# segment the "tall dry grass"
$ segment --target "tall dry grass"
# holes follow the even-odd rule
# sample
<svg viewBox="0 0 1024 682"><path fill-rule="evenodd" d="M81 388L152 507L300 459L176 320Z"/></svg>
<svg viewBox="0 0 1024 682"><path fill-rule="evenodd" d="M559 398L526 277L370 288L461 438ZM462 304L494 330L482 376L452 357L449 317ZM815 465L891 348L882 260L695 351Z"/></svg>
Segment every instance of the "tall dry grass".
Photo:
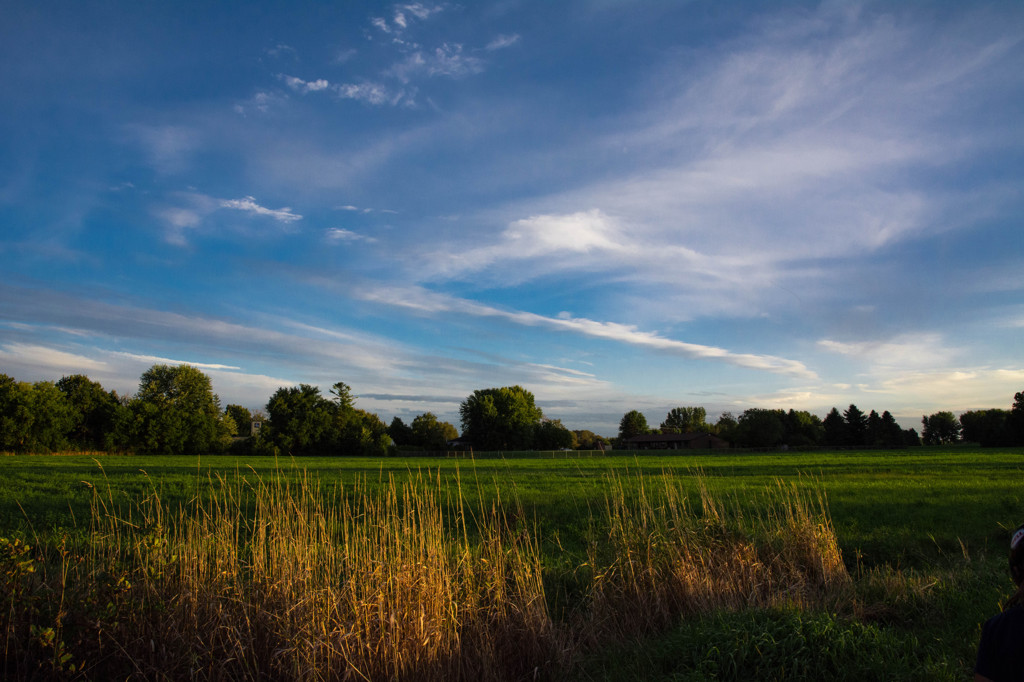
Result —
<svg viewBox="0 0 1024 682"><path fill-rule="evenodd" d="M69 678L86 671L92 678L334 680L513 680L564 677L589 650L611 640L669 626L686 614L780 603L812 604L848 581L823 497L780 482L752 506L716 498L698 475L699 503L691 505L685 480L666 476L656 484L611 477L604 510L592 515L588 554L578 571L588 583L584 596L567 617L552 618L545 592L545 563L536 529L517 499L470 503L461 483L421 474L399 484L391 478L381 493L362 482L326 490L312 477L264 479L240 474L209 481L184 508L170 509L155 492L123 511L110 492L96 493L89 540L75 550L37 552L41 572L19 573L5 595L10 607L2 622L7 644L2 672L10 679ZM60 608L42 608L32 597L60 592Z"/></svg>

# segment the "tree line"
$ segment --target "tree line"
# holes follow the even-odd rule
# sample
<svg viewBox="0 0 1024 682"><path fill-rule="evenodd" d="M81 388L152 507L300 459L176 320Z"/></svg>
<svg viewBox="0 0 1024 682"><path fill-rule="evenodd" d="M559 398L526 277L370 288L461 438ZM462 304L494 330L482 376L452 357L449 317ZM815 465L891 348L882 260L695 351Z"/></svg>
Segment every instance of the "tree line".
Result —
<svg viewBox="0 0 1024 682"><path fill-rule="evenodd" d="M193 366L155 364L142 374L135 395L120 395L79 373L56 381L22 382L0 373L0 451L26 453L64 451L134 452L156 454L205 454L232 451L241 454L324 455L339 454L381 456L397 451L449 449L453 444L482 451L511 450L603 449L614 441L587 430L569 430L558 419L546 418L531 392L518 385L473 391L460 405L461 439L455 426L429 412L416 416L408 426L397 416L387 426L377 415L358 408L349 386L339 380L325 396L318 387L305 384L277 389L261 412L253 413L239 404L222 407L208 376ZM1020 392L1009 409L968 411L956 418L950 411L922 417L922 436L913 429L902 429L888 411L864 413L853 404L841 413L835 407L822 419L806 411L752 408L735 417L727 411L712 425L703 407L674 407L656 430L649 427L645 415L633 409L620 420L617 446L632 436L648 433L712 433L739 447L834 446L896 448L922 444L937 445L965 440L988 446L1024 445L1024 394Z"/></svg>
<svg viewBox="0 0 1024 682"><path fill-rule="evenodd" d="M637 410L626 412L620 421L618 439L621 443L634 436L646 434L693 433L707 433L719 436L737 447L823 446L836 447L861 447L893 449L919 445L945 445L963 441L974 442L986 447L1024 445L1024 392L1017 392L1010 410L995 409L964 412L958 419L952 412L943 411L922 417L922 434L912 428L903 429L887 409L880 414L873 410L866 414L852 403L842 413L834 406L823 419L806 411L754 408L744 411L738 418L729 412L723 413L714 425L706 422L706 410L702 407L677 407L670 410L658 428L649 427L645 416Z"/></svg>

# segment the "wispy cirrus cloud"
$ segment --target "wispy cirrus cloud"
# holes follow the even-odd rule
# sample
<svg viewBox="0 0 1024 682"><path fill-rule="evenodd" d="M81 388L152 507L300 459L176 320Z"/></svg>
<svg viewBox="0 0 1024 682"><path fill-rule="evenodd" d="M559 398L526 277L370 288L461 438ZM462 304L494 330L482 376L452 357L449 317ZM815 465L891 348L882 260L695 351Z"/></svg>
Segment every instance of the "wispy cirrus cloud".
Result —
<svg viewBox="0 0 1024 682"><path fill-rule="evenodd" d="M254 197L248 196L241 199L227 200L222 200L219 207L230 209L243 211L254 215L270 217L280 222L289 223L303 219L301 215L294 213L290 207L285 207L278 209L270 209L262 206L257 203Z"/></svg>
<svg viewBox="0 0 1024 682"><path fill-rule="evenodd" d="M505 35L503 34L497 36L489 42L485 48L488 51L495 51L511 47L519 43L522 37L518 34Z"/></svg>
<svg viewBox="0 0 1024 682"><path fill-rule="evenodd" d="M714 346L685 342L642 330L633 325L599 321L567 315L552 317L529 312L502 309L468 300L430 292L420 288L371 288L356 292L356 296L365 300L413 310L421 314L457 313L477 317L498 318L524 326L541 327L642 347L695 359L721 362L739 367L810 379L817 378L816 374L799 361L763 354L738 353Z"/></svg>
<svg viewBox="0 0 1024 682"><path fill-rule="evenodd" d="M325 238L330 242L356 242L361 241L371 243L377 242L376 238L365 235L343 228L330 228L325 233Z"/></svg>

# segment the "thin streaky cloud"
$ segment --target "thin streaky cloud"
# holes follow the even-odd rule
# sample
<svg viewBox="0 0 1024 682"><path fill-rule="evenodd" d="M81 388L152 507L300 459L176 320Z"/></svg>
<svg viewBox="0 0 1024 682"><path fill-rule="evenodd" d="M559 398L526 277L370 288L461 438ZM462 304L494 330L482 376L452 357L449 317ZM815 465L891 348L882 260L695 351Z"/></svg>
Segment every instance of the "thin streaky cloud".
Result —
<svg viewBox="0 0 1024 682"><path fill-rule="evenodd" d="M302 219L301 215L292 212L291 208L285 207L278 209L270 209L259 205L253 196L247 196L242 199L228 200L222 200L219 205L224 208L242 211L257 215L270 217L278 221L288 223L297 221Z"/></svg>
<svg viewBox="0 0 1024 682"><path fill-rule="evenodd" d="M801 362L771 355L737 353L721 348L671 339L652 332L645 332L632 325L570 317L550 317L524 311L506 310L475 302L416 289L366 289L357 294L366 300L415 310L422 313L433 314L453 312L479 317L501 318L524 326L543 327L576 333L587 337L604 339L676 354L695 359L716 361L740 367L810 379L814 379L818 376Z"/></svg>

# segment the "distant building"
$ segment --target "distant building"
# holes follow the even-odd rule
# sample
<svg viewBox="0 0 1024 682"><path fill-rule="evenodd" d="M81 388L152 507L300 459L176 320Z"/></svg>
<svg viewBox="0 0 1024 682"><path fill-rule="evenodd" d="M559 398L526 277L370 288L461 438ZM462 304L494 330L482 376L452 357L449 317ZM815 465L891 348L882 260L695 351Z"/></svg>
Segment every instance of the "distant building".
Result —
<svg viewBox="0 0 1024 682"><path fill-rule="evenodd" d="M263 422L255 420L251 422L250 436L255 436L259 434L261 427Z"/></svg>
<svg viewBox="0 0 1024 682"><path fill-rule="evenodd" d="M729 442L715 435L705 433L669 433L665 434L646 434L633 436L622 441L624 449L643 450L678 450L689 449L693 450L708 449L720 449L729 447Z"/></svg>

